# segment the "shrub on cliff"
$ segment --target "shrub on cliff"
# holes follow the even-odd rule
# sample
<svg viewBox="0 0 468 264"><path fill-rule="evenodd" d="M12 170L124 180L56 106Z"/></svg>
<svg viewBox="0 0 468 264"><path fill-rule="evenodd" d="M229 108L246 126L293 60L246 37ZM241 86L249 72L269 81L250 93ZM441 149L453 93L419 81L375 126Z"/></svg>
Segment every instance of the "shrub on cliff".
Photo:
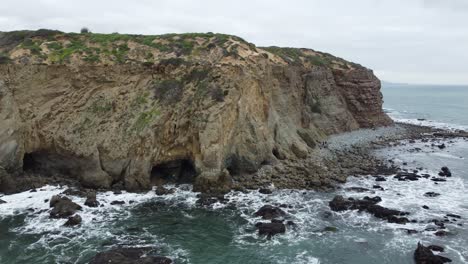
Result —
<svg viewBox="0 0 468 264"><path fill-rule="evenodd" d="M6 54L0 53L0 64L6 64L10 62L11 61L8 55Z"/></svg>
<svg viewBox="0 0 468 264"><path fill-rule="evenodd" d="M85 34L91 33L89 29L87 27L83 27L82 29L81 27L80 33Z"/></svg>

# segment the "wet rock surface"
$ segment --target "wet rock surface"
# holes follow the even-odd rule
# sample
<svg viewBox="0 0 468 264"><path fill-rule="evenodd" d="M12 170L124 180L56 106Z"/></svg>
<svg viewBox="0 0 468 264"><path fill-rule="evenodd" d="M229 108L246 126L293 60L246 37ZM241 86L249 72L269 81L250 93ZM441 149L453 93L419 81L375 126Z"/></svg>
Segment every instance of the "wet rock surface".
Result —
<svg viewBox="0 0 468 264"><path fill-rule="evenodd" d="M67 221L64 225L65 226L75 226L81 224L82 220L81 216L77 214L76 215L69 217Z"/></svg>
<svg viewBox="0 0 468 264"><path fill-rule="evenodd" d="M418 243L417 247L414 253L414 260L416 264L440 264L452 262L449 258L443 257L444 256L435 255L429 247L426 247L420 243Z"/></svg>
<svg viewBox="0 0 468 264"><path fill-rule="evenodd" d="M255 225L258 230L258 234L262 236L262 235L266 235L268 239L277 234L281 234L286 232L286 226L281 222L276 222L274 221L270 223L266 223L260 222Z"/></svg>
<svg viewBox="0 0 468 264"><path fill-rule="evenodd" d="M280 207L275 207L271 205L266 205L262 207L254 214L254 215L258 217L262 217L262 219L273 219L282 217L286 216L286 212L279 208Z"/></svg>
<svg viewBox="0 0 468 264"><path fill-rule="evenodd" d="M83 208L81 206L71 201L68 197L54 196L50 199L50 207L52 207L52 209L50 212L50 217L53 218L66 218L76 213L76 211L80 210Z"/></svg>
<svg viewBox="0 0 468 264"><path fill-rule="evenodd" d="M84 205L85 205L89 207L98 207L100 203L97 200L96 196L96 192L91 192L87 194L86 199Z"/></svg>
<svg viewBox="0 0 468 264"><path fill-rule="evenodd" d="M337 195L329 203L330 208L334 211L356 210L363 211L367 212L378 218L384 219L391 223L405 224L409 222L409 218L401 217L409 214L409 213L383 207L376 204L381 201L381 197L365 197L361 200L350 198L346 199L342 196Z"/></svg>

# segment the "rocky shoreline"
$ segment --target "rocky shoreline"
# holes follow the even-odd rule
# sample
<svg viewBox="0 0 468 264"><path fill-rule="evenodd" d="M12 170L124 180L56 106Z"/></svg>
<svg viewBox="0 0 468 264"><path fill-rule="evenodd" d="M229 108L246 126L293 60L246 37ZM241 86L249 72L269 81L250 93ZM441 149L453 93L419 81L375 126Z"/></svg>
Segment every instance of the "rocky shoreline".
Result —
<svg viewBox="0 0 468 264"><path fill-rule="evenodd" d="M443 167L438 175L421 174L422 168L411 170L397 166L393 160L383 160L373 154L377 149L404 144L410 145L417 140L425 142L432 147L440 149L445 147L446 142L456 138L463 138L468 141L468 133L460 131L447 131L425 127L403 124L398 124L392 128L384 128L380 131L368 131L375 135L362 140L358 143L352 141L348 144L332 138L316 149L314 153L321 154L314 159L308 160L316 165L319 156L321 164L326 164L318 174L311 175L297 183L297 179L308 172L304 170L300 173L294 170L295 174L280 178L275 176L283 172L285 168L298 168L299 164L289 164L285 163L265 165L261 172L242 178L234 178L234 189L238 191L247 191L251 189L259 189L259 193L268 194L277 188L306 189L316 189L324 191L330 191L336 188L338 184L346 180L346 175L373 175L376 183L372 188L384 190L378 183L386 180L385 175L391 175L399 181L417 181L424 178L429 178L436 183L447 179L452 176L449 168ZM100 204L96 197L96 190L87 189L80 186L79 182L59 177L46 178L35 175L26 175L23 183L8 192L4 191L9 182L0 181L0 186L5 194L38 188L45 184L55 184L66 185L71 187L59 196L50 197L50 218L68 218L64 225L69 228L81 224L81 218L79 212L82 207L69 199L66 195L87 197L83 206L96 207ZM389 222L404 225L413 221L408 213L383 207L378 204L383 200L377 196L360 199L346 198L337 195L329 204L331 211L358 210L368 212L376 217ZM255 225L259 235L269 237L285 233L296 225L281 208L287 204L278 206L272 205L265 205L256 212L254 216L262 218ZM151 256L140 259L145 249L130 249L121 248L98 254L91 263L108 263L103 261L119 259L131 263L133 257L137 256L140 261L156 261L156 263L171 263L170 259L157 256ZM430 260L434 263L443 263L449 261L447 258L432 254L432 251L440 251L440 246L431 245L427 248L419 244L414 254L416 263L425 263ZM428 219L429 223L433 223L435 228L428 230L434 232L434 236L445 236L449 234L445 228L445 223L455 223L460 216L448 213L445 219ZM201 206L209 206L218 202L222 203L226 201L222 194L200 194L197 204ZM155 195L166 195L175 191L159 185L155 191ZM327 181L311 181L317 177L325 177L325 175L336 175ZM364 192L369 190L362 188L356 187L345 189L350 192ZM114 185L113 191L117 194L124 189ZM438 193L427 192L426 196L437 197ZM408 234L415 234L418 230L406 229ZM126 202L116 200L110 204L118 205ZM334 231L334 227L328 227L327 231ZM344 139L349 143L350 139ZM305 168L310 169L306 164ZM97 191L107 191L103 189Z"/></svg>

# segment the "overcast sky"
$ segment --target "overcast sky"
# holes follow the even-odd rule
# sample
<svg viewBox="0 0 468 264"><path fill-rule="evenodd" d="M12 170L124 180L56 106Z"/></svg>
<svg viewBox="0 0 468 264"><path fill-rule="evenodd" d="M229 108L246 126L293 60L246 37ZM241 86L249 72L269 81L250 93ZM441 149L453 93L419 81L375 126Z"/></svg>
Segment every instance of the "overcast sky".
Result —
<svg viewBox="0 0 468 264"><path fill-rule="evenodd" d="M468 84L468 0L273 0L134 0L2 0L0 6L0 31L47 28L78 32L82 26L89 27L93 32L154 34L192 32L214 32L238 35L258 46L267 46L272 45L294 47L305 47L327 52L361 64L372 69L382 80L394 82L445 84Z"/></svg>

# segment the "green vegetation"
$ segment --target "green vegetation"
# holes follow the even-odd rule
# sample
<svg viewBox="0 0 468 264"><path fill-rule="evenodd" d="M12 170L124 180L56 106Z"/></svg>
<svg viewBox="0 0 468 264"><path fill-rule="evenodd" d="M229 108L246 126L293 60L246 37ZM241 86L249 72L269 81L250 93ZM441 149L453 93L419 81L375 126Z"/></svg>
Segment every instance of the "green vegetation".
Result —
<svg viewBox="0 0 468 264"><path fill-rule="evenodd" d="M304 53L301 49L293 48L282 48L273 46L271 47L262 48L280 57L289 63L295 63L302 62L301 57L305 62L309 62L314 65L319 66L329 66L331 63L331 59L325 54L309 55Z"/></svg>
<svg viewBox="0 0 468 264"><path fill-rule="evenodd" d="M7 55L9 54L0 53L0 64L6 64L10 62L11 61L9 56Z"/></svg>
<svg viewBox="0 0 468 264"><path fill-rule="evenodd" d="M109 101L101 98L95 101L94 101L90 107L90 111L95 114L104 114L112 110L113 108L113 106L112 102Z"/></svg>
<svg viewBox="0 0 468 264"><path fill-rule="evenodd" d="M21 45L21 49L22 48L30 50L31 54L36 54L34 55L40 54L42 50L38 42L37 42L30 38L26 38Z"/></svg>
<svg viewBox="0 0 468 264"><path fill-rule="evenodd" d="M81 34L85 34L90 33L90 30L86 27L82 27L84 28L81 28L80 32Z"/></svg>
<svg viewBox="0 0 468 264"><path fill-rule="evenodd" d="M179 80L175 79L171 79L167 80L164 80L153 83L153 87L155 99L157 99L164 103L171 104L177 103L181 99L183 91L183 83Z"/></svg>
<svg viewBox="0 0 468 264"><path fill-rule="evenodd" d="M141 113L138 117L133 125L132 130L139 132L140 132L150 124L154 119L160 115L160 110L156 107L154 107L154 108L148 111L144 112Z"/></svg>

